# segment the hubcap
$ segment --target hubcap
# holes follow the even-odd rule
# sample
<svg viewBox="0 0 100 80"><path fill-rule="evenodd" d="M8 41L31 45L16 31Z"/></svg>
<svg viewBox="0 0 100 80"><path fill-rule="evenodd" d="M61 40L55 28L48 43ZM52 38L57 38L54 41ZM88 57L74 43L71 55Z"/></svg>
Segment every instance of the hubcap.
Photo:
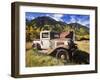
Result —
<svg viewBox="0 0 100 80"><path fill-rule="evenodd" d="M61 55L61 59L65 60L63 59L65 59L65 55Z"/></svg>

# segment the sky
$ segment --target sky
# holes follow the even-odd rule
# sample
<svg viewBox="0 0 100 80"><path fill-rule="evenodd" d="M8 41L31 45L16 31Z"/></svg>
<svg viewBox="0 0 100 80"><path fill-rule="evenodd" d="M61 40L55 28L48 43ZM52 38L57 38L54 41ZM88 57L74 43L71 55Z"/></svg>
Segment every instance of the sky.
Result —
<svg viewBox="0 0 100 80"><path fill-rule="evenodd" d="M52 18L56 20L57 21L61 21L67 23L67 24L72 23L76 23L76 22L85 26L90 27L90 16L89 15L85 15L81 14L83 15L79 14L81 15L77 14L67 14L53 13L42 13L30 12L26 12L25 17L26 15L26 19L31 20L36 18L37 17L47 16Z"/></svg>

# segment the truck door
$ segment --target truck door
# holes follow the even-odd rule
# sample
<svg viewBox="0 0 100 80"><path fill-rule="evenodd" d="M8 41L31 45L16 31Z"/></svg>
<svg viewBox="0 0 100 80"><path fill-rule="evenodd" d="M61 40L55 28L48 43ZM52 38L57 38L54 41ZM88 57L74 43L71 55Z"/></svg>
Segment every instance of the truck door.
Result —
<svg viewBox="0 0 100 80"><path fill-rule="evenodd" d="M41 44L43 49L47 49L50 48L50 33L49 32L45 32L41 34Z"/></svg>

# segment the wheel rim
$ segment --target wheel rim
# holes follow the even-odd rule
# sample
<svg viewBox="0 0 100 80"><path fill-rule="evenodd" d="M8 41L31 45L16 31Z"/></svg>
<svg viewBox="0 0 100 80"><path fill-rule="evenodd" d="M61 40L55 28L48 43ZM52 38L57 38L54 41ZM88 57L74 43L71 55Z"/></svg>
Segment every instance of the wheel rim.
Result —
<svg viewBox="0 0 100 80"><path fill-rule="evenodd" d="M67 57L63 54L59 57L63 60L67 59L65 58Z"/></svg>

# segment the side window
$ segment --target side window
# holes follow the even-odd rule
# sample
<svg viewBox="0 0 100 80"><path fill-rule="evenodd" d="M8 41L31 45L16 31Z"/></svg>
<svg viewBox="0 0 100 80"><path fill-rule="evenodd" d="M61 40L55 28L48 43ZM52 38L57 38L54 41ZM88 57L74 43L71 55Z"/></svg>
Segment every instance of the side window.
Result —
<svg viewBox="0 0 100 80"><path fill-rule="evenodd" d="M59 38L59 34L54 34L54 38Z"/></svg>

